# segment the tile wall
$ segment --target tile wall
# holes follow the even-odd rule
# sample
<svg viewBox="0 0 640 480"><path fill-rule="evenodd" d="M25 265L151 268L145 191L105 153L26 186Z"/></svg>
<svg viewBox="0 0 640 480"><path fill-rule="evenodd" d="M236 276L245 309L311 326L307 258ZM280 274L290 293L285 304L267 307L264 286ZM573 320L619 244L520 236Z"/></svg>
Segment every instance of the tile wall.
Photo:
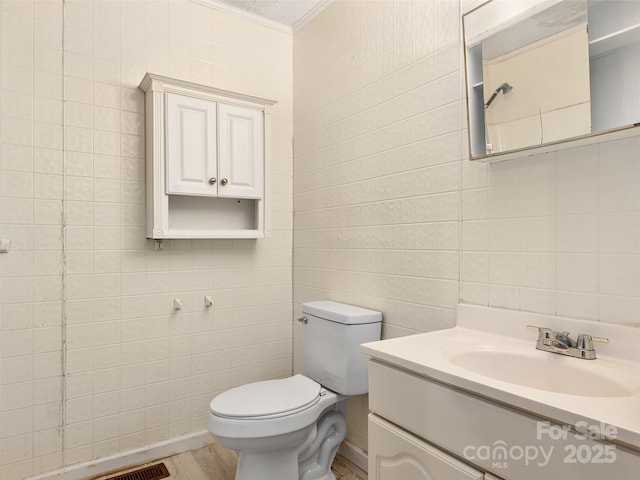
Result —
<svg viewBox="0 0 640 480"><path fill-rule="evenodd" d="M458 301L640 325L640 174L637 137L489 165L466 161L458 0L337 1L292 38L183 0L116 1L0 0L0 236L12 238L12 253L0 255L0 479L18 479L203 429L208 402L216 392L247 381L282 376L301 369L302 332L296 324L291 345L291 294L299 315L301 302L328 298L382 310L385 338L452 326ZM147 71L274 99L273 239L266 241L172 241L158 251L143 235L143 103L137 85ZM366 450L366 395L351 400L348 439ZM203 308L202 296L212 294L216 303L211 313ZM170 307L178 295L186 306L178 315ZM295 237L292 242L292 210L295 202ZM297 147L293 171L291 136Z"/></svg>
<svg viewBox="0 0 640 480"><path fill-rule="evenodd" d="M386 338L453 326L456 306L459 301L460 189L462 147L460 87L460 16L458 1L337 1L294 36L294 210L294 300L298 314L301 302L326 298L380 310L384 316L383 334ZM348 439L366 451L366 426L367 396L350 399ZM302 328L294 326L295 370L302 367Z"/></svg>
<svg viewBox="0 0 640 480"><path fill-rule="evenodd" d="M63 10L61 2L3 2L0 6L0 236L11 239L11 253L0 255L0 478L14 479L57 468L61 463L62 441L63 353L62 348L63 296L63 219L64 163L62 33Z"/></svg>
<svg viewBox="0 0 640 480"><path fill-rule="evenodd" d="M462 162L462 212L461 285L463 302L588 319L606 322L640 326L640 162L640 136L627 138L488 165Z"/></svg>
<svg viewBox="0 0 640 480"><path fill-rule="evenodd" d="M4 0L0 1L1 96L0 113L0 236L12 239L11 253L0 255L0 479L19 479L205 429L209 402L217 392L250 381L289 375L291 371L292 156L292 37L185 0L116 1ZM161 251L144 238L144 136L143 93L136 88L146 71L276 100L273 112L273 239L254 241L165 241ZM175 297L183 298L184 307L178 314L171 309ZM204 294L213 295L213 311L204 309Z"/></svg>
<svg viewBox="0 0 640 480"><path fill-rule="evenodd" d="M460 2L456 0L400 0L351 2L338 0L294 36L294 291L295 315L300 314L300 303L314 299L334 299L383 311L385 338L452 326L457 302L463 302L640 326L640 136L491 164L468 161L461 61ZM367 397L350 399L348 440L366 450ZM302 368L302 328L294 325L294 370Z"/></svg>

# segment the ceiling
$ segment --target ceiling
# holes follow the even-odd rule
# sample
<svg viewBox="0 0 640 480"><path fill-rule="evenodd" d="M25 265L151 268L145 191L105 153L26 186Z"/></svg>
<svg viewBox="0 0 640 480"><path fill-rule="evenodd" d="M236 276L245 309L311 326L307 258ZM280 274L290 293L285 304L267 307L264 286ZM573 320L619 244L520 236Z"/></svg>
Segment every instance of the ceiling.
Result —
<svg viewBox="0 0 640 480"><path fill-rule="evenodd" d="M315 7L324 0L217 0L241 10L249 12L289 26L293 26L297 22Z"/></svg>

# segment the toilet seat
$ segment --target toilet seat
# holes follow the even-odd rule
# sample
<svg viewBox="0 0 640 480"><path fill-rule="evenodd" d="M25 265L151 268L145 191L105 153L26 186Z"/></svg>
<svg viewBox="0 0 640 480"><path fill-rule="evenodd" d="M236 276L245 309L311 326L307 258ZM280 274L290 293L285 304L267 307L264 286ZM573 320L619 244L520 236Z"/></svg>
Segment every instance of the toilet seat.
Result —
<svg viewBox="0 0 640 480"><path fill-rule="evenodd" d="M324 410L347 398L324 388L318 383L302 375L287 378L254 383L237 387L222 393L211 401L208 425L209 431L220 440L228 444L235 439L256 439L281 435L307 428L316 422Z"/></svg>
<svg viewBox="0 0 640 480"><path fill-rule="evenodd" d="M302 375L296 375L288 378L256 382L231 389L219 395L213 399L210 405L211 412L218 417L240 420L244 419L253 420L276 418L295 414L316 404L325 391L320 384Z"/></svg>

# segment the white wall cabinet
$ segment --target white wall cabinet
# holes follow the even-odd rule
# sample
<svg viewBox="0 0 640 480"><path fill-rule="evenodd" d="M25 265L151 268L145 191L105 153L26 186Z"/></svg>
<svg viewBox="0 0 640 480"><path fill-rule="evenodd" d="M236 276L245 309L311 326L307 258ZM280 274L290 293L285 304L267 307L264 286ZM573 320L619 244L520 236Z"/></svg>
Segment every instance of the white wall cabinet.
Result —
<svg viewBox="0 0 640 480"><path fill-rule="evenodd" d="M145 93L146 131L146 183L147 237L155 239L188 238L261 238L270 236L270 109L272 101L159 76L147 73L140 86Z"/></svg>
<svg viewBox="0 0 640 480"><path fill-rule="evenodd" d="M375 480L484 480L484 474L470 467L388 422L374 414L370 414L368 423L369 437L369 479Z"/></svg>

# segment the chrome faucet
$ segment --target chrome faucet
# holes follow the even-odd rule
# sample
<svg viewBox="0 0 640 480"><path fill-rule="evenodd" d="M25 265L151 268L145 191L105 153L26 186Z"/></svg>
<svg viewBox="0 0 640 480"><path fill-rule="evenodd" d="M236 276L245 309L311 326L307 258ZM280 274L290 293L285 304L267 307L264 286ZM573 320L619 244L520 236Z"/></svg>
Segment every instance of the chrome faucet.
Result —
<svg viewBox="0 0 640 480"><path fill-rule="evenodd" d="M592 360L596 358L596 353L593 346L593 342L609 343L609 339L601 337L595 337L585 334L579 334L576 340L571 339L569 332L561 332L555 331L549 328L530 325L526 328L538 331L538 338L536 344L536 349L544 351L583 359Z"/></svg>

